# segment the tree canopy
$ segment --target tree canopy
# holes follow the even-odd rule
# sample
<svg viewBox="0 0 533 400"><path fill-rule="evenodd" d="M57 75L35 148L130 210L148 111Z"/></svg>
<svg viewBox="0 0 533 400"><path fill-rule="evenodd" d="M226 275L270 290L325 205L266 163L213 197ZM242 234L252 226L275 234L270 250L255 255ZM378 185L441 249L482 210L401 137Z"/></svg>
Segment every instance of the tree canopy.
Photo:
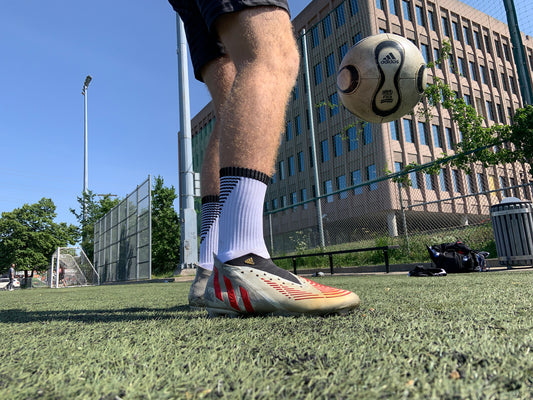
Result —
<svg viewBox="0 0 533 400"><path fill-rule="evenodd" d="M52 256L56 248L74 244L79 240L79 232L76 226L63 223L54 223L56 206L50 198L43 198L34 204L25 204L21 207L10 212L3 212L0 217L0 264L4 270L12 263L17 264L17 270L42 270L48 267Z"/></svg>
<svg viewBox="0 0 533 400"><path fill-rule="evenodd" d="M154 273L159 274L173 272L179 263L180 259L180 227L179 218L174 207L174 201L177 197L174 186L169 187L165 187L163 178L159 175L155 180L152 191L152 268Z"/></svg>
<svg viewBox="0 0 533 400"><path fill-rule="evenodd" d="M111 195L104 195L97 199L97 195L89 190L76 198L80 206L80 210L79 214L75 209L70 209L77 219L81 227L81 235L82 239L81 244L83 250L91 262L94 258L94 224L121 201L119 198L112 198ZM83 212L84 204L86 207L86 217L84 220Z"/></svg>

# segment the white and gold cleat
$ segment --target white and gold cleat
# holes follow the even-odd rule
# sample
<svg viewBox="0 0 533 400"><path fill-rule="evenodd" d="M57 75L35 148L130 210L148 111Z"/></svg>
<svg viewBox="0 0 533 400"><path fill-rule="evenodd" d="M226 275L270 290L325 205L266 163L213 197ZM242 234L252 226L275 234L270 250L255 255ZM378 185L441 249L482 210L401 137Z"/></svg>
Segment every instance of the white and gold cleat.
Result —
<svg viewBox="0 0 533 400"><path fill-rule="evenodd" d="M356 294L350 291L326 286L298 276L276 266L271 259L266 259L254 254L249 254L222 264L215 256L215 265L212 273L207 283L205 294L205 303L210 316L226 315L230 316L251 315L313 315L346 314L359 306L360 300Z"/></svg>

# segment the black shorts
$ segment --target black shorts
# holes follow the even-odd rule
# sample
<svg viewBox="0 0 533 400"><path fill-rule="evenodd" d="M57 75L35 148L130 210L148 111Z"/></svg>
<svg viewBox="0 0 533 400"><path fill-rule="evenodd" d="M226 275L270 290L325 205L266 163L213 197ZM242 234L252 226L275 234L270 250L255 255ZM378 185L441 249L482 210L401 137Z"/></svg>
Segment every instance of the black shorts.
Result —
<svg viewBox="0 0 533 400"><path fill-rule="evenodd" d="M239 11L250 7L259 6L276 6L284 9L289 12L288 0L168 0L183 21L195 74L195 76L198 80L203 81L200 73L201 68L209 62L225 54L224 48L215 32L211 29L215 20L221 15Z"/></svg>

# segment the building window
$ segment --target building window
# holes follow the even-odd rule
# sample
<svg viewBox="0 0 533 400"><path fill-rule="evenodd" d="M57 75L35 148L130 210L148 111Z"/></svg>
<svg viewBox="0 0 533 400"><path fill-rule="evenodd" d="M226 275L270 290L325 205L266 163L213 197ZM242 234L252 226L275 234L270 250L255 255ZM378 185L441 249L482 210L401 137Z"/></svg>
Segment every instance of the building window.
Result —
<svg viewBox="0 0 533 400"><path fill-rule="evenodd" d="M410 171L409 176L411 183L411 187L414 189L419 189L418 177L416 172L411 172Z"/></svg>
<svg viewBox="0 0 533 400"><path fill-rule="evenodd" d="M348 193L349 192L345 191L346 187L346 179L345 175L342 175L338 177L337 176L336 181L338 190L345 190L339 193L339 199L344 199L348 197Z"/></svg>
<svg viewBox="0 0 533 400"><path fill-rule="evenodd" d="M481 80L483 84L487 84L488 85L487 75L486 68L485 66L481 65L480 68L480 72Z"/></svg>
<svg viewBox="0 0 533 400"><path fill-rule="evenodd" d="M376 7L381 10L383 10L382 0L376 0Z"/></svg>
<svg viewBox="0 0 533 400"><path fill-rule="evenodd" d="M348 128L347 132L348 136L348 150L351 151L355 150L358 148L358 144L356 128L353 126L349 128Z"/></svg>
<svg viewBox="0 0 533 400"><path fill-rule="evenodd" d="M278 208L278 199L276 198L272 200L272 209L275 210Z"/></svg>
<svg viewBox="0 0 533 400"><path fill-rule="evenodd" d="M474 31L474 37L476 48L482 50L482 44L481 35L478 31Z"/></svg>
<svg viewBox="0 0 533 400"><path fill-rule="evenodd" d="M434 147L443 147L441 146L440 133L440 129L438 125L432 125Z"/></svg>
<svg viewBox="0 0 533 400"><path fill-rule="evenodd" d="M319 31L318 26L315 26L312 30L312 48L314 48L318 46L320 42L319 37Z"/></svg>
<svg viewBox="0 0 533 400"><path fill-rule="evenodd" d="M486 187L484 178L482 173L477 173L476 178L477 176L477 180L478 188L479 192L483 192L486 191Z"/></svg>
<svg viewBox="0 0 533 400"><path fill-rule="evenodd" d="M472 61L469 62L469 63L471 78L473 80L478 81L478 79L476 71L475 63Z"/></svg>
<svg viewBox="0 0 533 400"><path fill-rule="evenodd" d="M358 5L358 0L350 0L350 8L351 14L352 16L358 13L359 10Z"/></svg>
<svg viewBox="0 0 533 400"><path fill-rule="evenodd" d="M452 170L452 175L453 187L455 192L460 193L462 192L460 183L461 183L459 170L454 170L456 169Z"/></svg>
<svg viewBox="0 0 533 400"><path fill-rule="evenodd" d="M362 40L362 36L361 32L360 32L355 35L354 35L353 39L353 43L354 45L360 41Z"/></svg>
<svg viewBox="0 0 533 400"><path fill-rule="evenodd" d="M467 76L466 71L465 65L464 64L464 60L462 57L458 57L458 60L459 74L465 77Z"/></svg>
<svg viewBox="0 0 533 400"><path fill-rule="evenodd" d="M294 156L290 156L288 159L288 174L289 176L293 176L295 173L295 165Z"/></svg>
<svg viewBox="0 0 533 400"><path fill-rule="evenodd" d="M460 34L459 29L458 22L454 21L452 21L452 26L453 36L454 40L460 41Z"/></svg>
<svg viewBox="0 0 533 400"><path fill-rule="evenodd" d="M422 145L426 145L428 144L425 123L421 122L418 122L418 129L420 144Z"/></svg>
<svg viewBox="0 0 533 400"><path fill-rule="evenodd" d="M464 40L466 44L471 46L470 31L468 27L467 26L463 26L463 32Z"/></svg>
<svg viewBox="0 0 533 400"><path fill-rule="evenodd" d="M286 127L286 141L290 141L291 140L293 135L292 130L292 125L290 121L288 121Z"/></svg>
<svg viewBox="0 0 533 400"><path fill-rule="evenodd" d="M285 179L285 164L284 160L281 160L278 165L278 171L279 179L280 181Z"/></svg>
<svg viewBox="0 0 533 400"><path fill-rule="evenodd" d="M413 143L412 133L411 124L411 120L405 119L403 119L403 124L405 141L409 143Z"/></svg>
<svg viewBox="0 0 533 400"><path fill-rule="evenodd" d="M365 145L372 143L373 140L372 135L371 123L366 123L363 128L363 141Z"/></svg>
<svg viewBox="0 0 533 400"><path fill-rule="evenodd" d="M391 140L397 141L399 140L397 128L397 120L394 120L389 123L391 135Z"/></svg>
<svg viewBox="0 0 533 400"><path fill-rule="evenodd" d="M451 128L450 127L446 127L445 130L446 131L447 147L449 149L453 149L454 147L453 132Z"/></svg>
<svg viewBox="0 0 533 400"><path fill-rule="evenodd" d="M428 16L429 26L432 31L436 31L434 23L434 17L435 19L434 12L430 10L428 12Z"/></svg>
<svg viewBox="0 0 533 400"><path fill-rule="evenodd" d="M448 186L446 178L446 171L443 169L441 169L439 173L439 177L440 189L442 191L448 191Z"/></svg>
<svg viewBox="0 0 533 400"><path fill-rule="evenodd" d="M324 162L329 161L329 148L327 139L325 140L324 140L320 143L321 149L321 161Z"/></svg>
<svg viewBox="0 0 533 400"><path fill-rule="evenodd" d="M420 6L418 5L414 8L416 9L417 23L422 26L426 26L425 25L423 14L423 8Z"/></svg>
<svg viewBox="0 0 533 400"><path fill-rule="evenodd" d="M469 192L469 194L473 194L476 193L475 186L474 181L473 183L473 178L472 174L468 174L467 177L467 181Z"/></svg>
<svg viewBox="0 0 533 400"><path fill-rule="evenodd" d="M303 202L307 201L307 193L306 188L302 188L300 191L300 198L301 202ZM308 203L304 203L303 208L306 209L307 209L308 205Z"/></svg>
<svg viewBox="0 0 533 400"><path fill-rule="evenodd" d="M297 200L297 194L296 192L292 192L290 193L291 205L295 205L298 201ZM296 208L297 207L292 208L295 210Z"/></svg>
<svg viewBox="0 0 533 400"><path fill-rule="evenodd" d="M297 115L295 119L296 135L300 135L302 133L301 128L301 120L299 115Z"/></svg>
<svg viewBox="0 0 533 400"><path fill-rule="evenodd" d="M334 54L332 53L328 55L326 59L326 69L327 77L334 75L336 72L335 61Z"/></svg>
<svg viewBox="0 0 533 400"><path fill-rule="evenodd" d="M332 181L330 180L325 180L323 184L324 190L324 194L327 194L325 195L332 193L333 191ZM334 201L333 196L327 196L327 202L330 203Z"/></svg>
<svg viewBox="0 0 533 400"><path fill-rule="evenodd" d="M339 112L339 107L338 94L339 93L335 92L330 96L329 102L330 100L330 115L331 117L337 115Z"/></svg>
<svg viewBox="0 0 533 400"><path fill-rule="evenodd" d="M441 62L443 61L439 62L440 54L440 52L438 48L435 48L433 49L434 55L435 64L436 68L441 69Z"/></svg>
<svg viewBox="0 0 533 400"><path fill-rule="evenodd" d="M488 35L484 35L484 41L487 53L492 54L492 48L489 37Z"/></svg>
<svg viewBox="0 0 533 400"><path fill-rule="evenodd" d="M339 59L342 60L348 51L349 50L348 45L349 44L345 43L339 47L339 51L340 57Z"/></svg>
<svg viewBox="0 0 533 400"><path fill-rule="evenodd" d="M333 137L334 145L334 153L335 157L341 156L343 153L343 143L341 134L337 134Z"/></svg>
<svg viewBox="0 0 533 400"><path fill-rule="evenodd" d="M375 164L374 164L367 166L367 180L370 181L377 179L376 168ZM373 183L371 184L370 185L370 190L372 191L377 189L378 187L377 183Z"/></svg>
<svg viewBox="0 0 533 400"><path fill-rule="evenodd" d="M301 151L297 153L297 158L298 170L299 172L303 172L305 168L304 160L304 156L302 151Z"/></svg>
<svg viewBox="0 0 533 400"><path fill-rule="evenodd" d="M493 108L492 102L487 100L486 102L487 116L490 121L494 121L494 117Z"/></svg>
<svg viewBox="0 0 533 400"><path fill-rule="evenodd" d="M311 146L309 146L309 156L310 164L310 168L313 168L314 164L313 155L313 151Z"/></svg>
<svg viewBox="0 0 533 400"><path fill-rule="evenodd" d="M324 18L323 23L323 28L324 38L326 38L330 36L332 32L331 16L329 14Z"/></svg>
<svg viewBox="0 0 533 400"><path fill-rule="evenodd" d="M403 15L404 19L409 20L407 21L412 21L412 18L410 6L410 2L407 0L402 0L403 10Z"/></svg>
<svg viewBox="0 0 533 400"><path fill-rule="evenodd" d="M513 94L517 94L517 89L515 80L513 76L511 76L510 75L509 80L511 91Z"/></svg>
<svg viewBox="0 0 533 400"><path fill-rule="evenodd" d="M449 30L448 21L447 17L442 16L444 17L441 18L443 33L444 36L450 36L449 34Z"/></svg>
<svg viewBox="0 0 533 400"><path fill-rule="evenodd" d="M490 73L491 81L492 85L496 88L498 88L498 82L495 71L494 69L490 69Z"/></svg>
<svg viewBox="0 0 533 400"><path fill-rule="evenodd" d="M286 195L282 195L281 198L281 206L282 208L287 207L287 197Z"/></svg>
<svg viewBox="0 0 533 400"><path fill-rule="evenodd" d="M318 64L314 66L314 77L315 85L319 85L322 81L322 67L321 63L318 63Z"/></svg>
<svg viewBox="0 0 533 400"><path fill-rule="evenodd" d="M341 5L337 7L336 12L336 16L337 28L338 28L344 25L346 21L345 18L344 2Z"/></svg>
<svg viewBox="0 0 533 400"><path fill-rule="evenodd" d="M420 46L421 52L423 56L426 63L430 62L429 52L429 48L428 45L425 44L421 44Z"/></svg>
<svg viewBox="0 0 533 400"><path fill-rule="evenodd" d="M318 107L318 122L321 123L325 121L326 119L326 106L327 105L323 104Z"/></svg>
<svg viewBox="0 0 533 400"><path fill-rule="evenodd" d="M355 186L359 185L362 183L361 178L361 174L360 170L356 170L352 172L352 184ZM354 193L355 195L362 194L363 192L362 186L359 186L354 189Z"/></svg>
<svg viewBox="0 0 533 400"><path fill-rule="evenodd" d="M428 190L435 190L434 187L432 175L428 174L429 173L424 173L425 178L426 188Z"/></svg>

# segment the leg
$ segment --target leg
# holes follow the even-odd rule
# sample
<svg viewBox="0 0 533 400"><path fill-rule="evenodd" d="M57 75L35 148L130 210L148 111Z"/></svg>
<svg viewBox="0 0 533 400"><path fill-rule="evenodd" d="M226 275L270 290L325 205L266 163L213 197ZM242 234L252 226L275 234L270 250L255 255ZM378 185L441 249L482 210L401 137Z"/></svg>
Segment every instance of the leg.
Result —
<svg viewBox="0 0 533 400"><path fill-rule="evenodd" d="M199 263L194 282L191 286L188 297L190 306L201 307L205 306L204 296L206 284L214 265L214 255L218 250L218 220L220 210L219 203L219 172L220 168L219 157L220 107L227 99L235 77L235 66L228 57L220 57L206 65L202 70L202 77L209 89L212 97L215 110L216 122L204 155L204 159L201 174L202 203Z"/></svg>
<svg viewBox="0 0 533 400"><path fill-rule="evenodd" d="M276 266L271 260L263 238L262 215L264 198L269 178L273 172L289 96L295 81L298 68L298 52L288 14L283 9L267 7L258 7L221 16L215 23L215 27L228 55L235 65L236 76L227 101L222 104L221 112L220 151L220 189L221 207L219 225L219 247L213 271L206 286L205 299L210 315L267 314L323 314L348 312L359 305L359 297L350 291L327 287L296 276Z"/></svg>

